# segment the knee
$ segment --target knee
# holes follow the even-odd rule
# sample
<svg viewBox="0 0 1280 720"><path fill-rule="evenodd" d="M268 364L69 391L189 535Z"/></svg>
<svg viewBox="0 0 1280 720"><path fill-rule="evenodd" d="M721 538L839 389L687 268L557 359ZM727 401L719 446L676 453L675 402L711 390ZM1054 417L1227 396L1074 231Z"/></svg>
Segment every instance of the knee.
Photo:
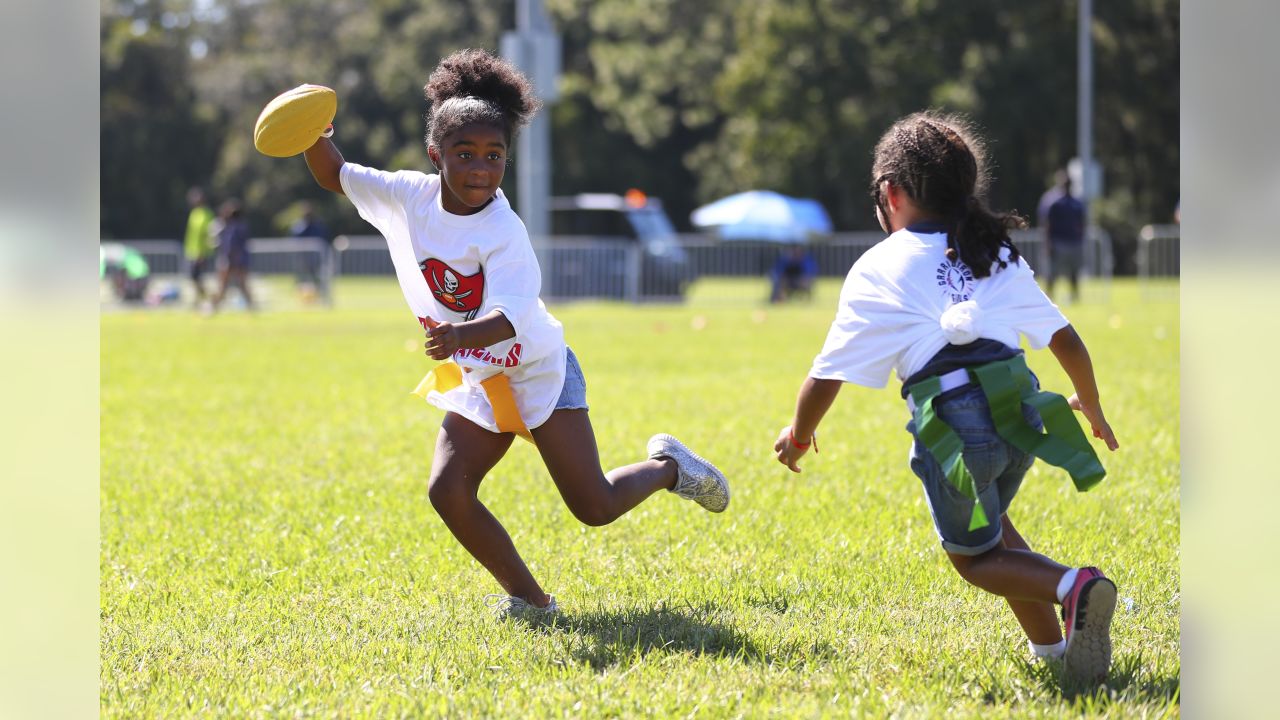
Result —
<svg viewBox="0 0 1280 720"><path fill-rule="evenodd" d="M949 558L956 571L966 582L976 585L974 578L974 574L975 567L980 560L981 556L969 556L949 553Z"/></svg>
<svg viewBox="0 0 1280 720"><path fill-rule="evenodd" d="M612 485L602 476L593 477L574 475L570 476L560 473L553 476L564 503L577 520L585 525L597 527L609 524L618 518L622 513L617 510Z"/></svg>
<svg viewBox="0 0 1280 720"><path fill-rule="evenodd" d="M618 517L609 508L594 504L580 504L574 506L572 504L569 508L574 516L585 525L596 527L608 525Z"/></svg>
<svg viewBox="0 0 1280 720"><path fill-rule="evenodd" d="M565 495L566 504L576 519L588 526L597 527L609 524L615 520L619 514L613 510L611 499L608 495L593 493L588 497L571 498Z"/></svg>
<svg viewBox="0 0 1280 720"><path fill-rule="evenodd" d="M430 502L437 512L444 512L462 502L468 501L476 495L460 478L446 476L433 475L430 479L428 487L428 494Z"/></svg>

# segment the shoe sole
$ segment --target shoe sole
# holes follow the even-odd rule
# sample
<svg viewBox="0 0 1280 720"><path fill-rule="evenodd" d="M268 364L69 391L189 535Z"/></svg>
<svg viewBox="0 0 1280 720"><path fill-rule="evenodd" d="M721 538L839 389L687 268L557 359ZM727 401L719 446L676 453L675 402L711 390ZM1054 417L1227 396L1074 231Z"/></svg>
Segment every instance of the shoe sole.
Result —
<svg viewBox="0 0 1280 720"><path fill-rule="evenodd" d="M727 509L730 499L730 491L727 479L721 471L712 463L691 450L675 437L665 433L661 433L651 438L650 442L657 440L662 440L677 448L695 462L700 463L709 469L714 476L718 479L720 488L723 490L724 504L717 506L709 506L703 503L704 498L689 498L697 504L707 510L714 513L721 513ZM674 458L670 458L679 465L679 461ZM714 498L705 498L706 501Z"/></svg>
<svg viewBox="0 0 1280 720"><path fill-rule="evenodd" d="M1080 592L1075 613L1078 618L1083 613L1083 618L1072 631L1064 656L1064 679L1072 684L1099 683L1105 680L1110 669L1112 654L1110 628L1117 600L1117 589L1113 582L1104 577L1098 577L1087 582Z"/></svg>

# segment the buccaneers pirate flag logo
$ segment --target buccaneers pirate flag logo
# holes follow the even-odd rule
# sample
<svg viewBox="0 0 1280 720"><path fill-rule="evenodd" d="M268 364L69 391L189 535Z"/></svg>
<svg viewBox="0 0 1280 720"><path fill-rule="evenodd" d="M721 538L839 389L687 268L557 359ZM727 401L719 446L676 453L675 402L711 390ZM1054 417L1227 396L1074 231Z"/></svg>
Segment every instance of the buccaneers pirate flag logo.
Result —
<svg viewBox="0 0 1280 720"><path fill-rule="evenodd" d="M463 275L440 260L430 258L420 263L420 268L433 294L440 303L451 311L463 315L465 320L474 319L483 302L484 277L482 268L472 275Z"/></svg>

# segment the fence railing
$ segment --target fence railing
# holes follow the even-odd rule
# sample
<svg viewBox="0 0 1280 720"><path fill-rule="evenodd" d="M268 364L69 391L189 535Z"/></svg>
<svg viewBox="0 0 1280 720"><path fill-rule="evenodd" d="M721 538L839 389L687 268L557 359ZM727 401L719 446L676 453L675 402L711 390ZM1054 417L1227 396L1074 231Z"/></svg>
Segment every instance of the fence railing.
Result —
<svg viewBox="0 0 1280 720"><path fill-rule="evenodd" d="M326 266L331 264L328 244L318 238L286 238L253 238L249 243L252 272L260 274L298 274L318 271L324 278L333 275L336 269ZM184 274L189 270L189 264L185 256L181 242L176 240L146 239L122 241L137 251L146 259L152 273L157 275ZM383 255L387 254L383 242Z"/></svg>
<svg viewBox="0 0 1280 720"><path fill-rule="evenodd" d="M1089 229L1085 245L1083 275L1110 279L1114 273L1114 255L1110 235L1100 227L1094 226ZM1011 239L1032 268L1038 275L1047 274L1050 268L1049 252L1042 230L1038 228L1023 229L1011 232Z"/></svg>
<svg viewBox="0 0 1280 720"><path fill-rule="evenodd" d="M1144 279L1155 277L1175 277L1180 275L1180 225L1147 225L1140 230L1137 260L1139 276Z"/></svg>
<svg viewBox="0 0 1280 720"><path fill-rule="evenodd" d="M146 260L152 274L158 274L163 275L185 273L187 269L181 242L176 240L168 239L143 239L141 240L130 240L123 243L136 250Z"/></svg>
<svg viewBox="0 0 1280 720"><path fill-rule="evenodd" d="M774 243L722 241L705 234L684 234L671 243L651 245L609 237L553 237L540 244L538 253L544 276L543 293L547 299L607 298L632 301L680 299L690 283L699 278L767 278L784 248ZM256 238L250 241L251 268L255 274L309 276L323 283L333 276L372 276L395 275L385 240L379 235L338 236L331 246L316 238ZM843 277L862 254L885 237L881 232L840 233L809 247L820 277ZM1175 226L1170 249L1167 226L1144 227L1140 265L1144 274L1177 274L1177 239ZM180 243L175 240L138 240L126 242L145 256L154 274L179 274L188 271ZM1086 274L1109 277L1112 271L1111 242L1105 231L1092 232L1086 251ZM1041 232L1033 229L1014 232L1013 241L1038 273L1048 266Z"/></svg>

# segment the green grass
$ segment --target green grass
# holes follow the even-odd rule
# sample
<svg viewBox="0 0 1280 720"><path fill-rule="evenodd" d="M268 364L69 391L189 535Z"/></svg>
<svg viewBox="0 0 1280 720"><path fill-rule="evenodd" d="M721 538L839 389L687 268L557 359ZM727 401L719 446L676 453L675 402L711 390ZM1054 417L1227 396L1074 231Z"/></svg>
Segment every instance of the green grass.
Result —
<svg viewBox="0 0 1280 720"><path fill-rule="evenodd" d="M671 432L720 465L732 482L733 502L725 515L711 515L664 492L605 529L584 528L566 510L532 446L518 442L486 481L481 497L507 526L535 574L560 600L565 616L552 628L494 622L479 601L497 585L456 543L426 501L426 479L440 412L407 393L431 364L420 352L420 332L389 281L347 281L332 312L292 309L279 288L275 311L204 318L185 311L104 313L101 340L101 708L105 717L697 716L702 717L1179 715L1179 331L1177 302L1146 302L1135 282L1090 287L1084 304L1065 308L1092 351L1107 411L1123 447L1104 459L1111 475L1095 491L1078 495L1063 473L1035 466L1010 512L1032 546L1067 564L1099 564L1118 583L1122 600L1114 622L1115 670L1107 688L1066 698L1048 671L1027 662L1025 640L1003 601L968 586L949 568L907 462L906 412L895 393L847 386L821 428L821 454L803 459L804 474L794 477L772 459L771 446L831 319L838 283L822 284L813 303L773 307L723 298L759 298L764 288L723 283L679 307L586 303L553 307L586 371L593 423L606 467L636 461L652 432ZM1067 390L1066 378L1046 351L1029 356L1047 389Z"/></svg>

